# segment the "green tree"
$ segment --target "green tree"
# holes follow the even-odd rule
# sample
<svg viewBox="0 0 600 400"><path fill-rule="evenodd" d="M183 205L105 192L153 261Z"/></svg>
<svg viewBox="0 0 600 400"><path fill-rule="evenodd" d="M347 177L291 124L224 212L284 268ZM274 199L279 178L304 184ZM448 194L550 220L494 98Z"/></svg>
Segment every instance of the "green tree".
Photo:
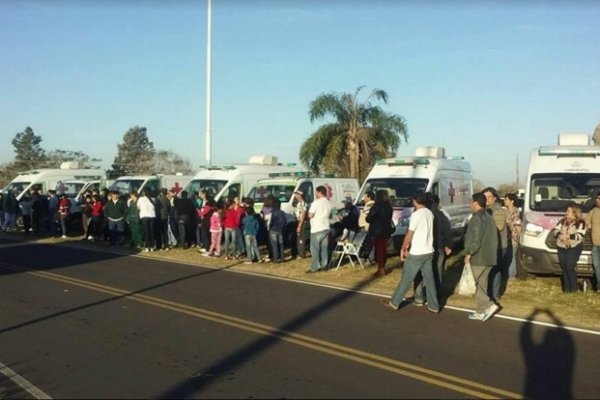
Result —
<svg viewBox="0 0 600 400"><path fill-rule="evenodd" d="M320 95L310 103L309 114L311 122L329 117L333 117L333 121L319 127L301 146L299 158L303 164L316 173L320 172L335 173L345 177L364 179L377 159L393 156L397 151L402 140L406 141L408 136L405 121L401 116L385 112L371 101L381 101L387 105L389 95L381 89L374 89L363 102L359 101L358 95L364 86L360 86L354 94L344 93L340 94L332 93Z"/></svg>
<svg viewBox="0 0 600 400"><path fill-rule="evenodd" d="M125 175L140 174L147 174L152 172L153 161L155 154L154 144L148 139L146 127L135 126L131 128L124 134L122 143L118 145L118 152L112 165L112 169L107 170L108 177L112 179Z"/></svg>
<svg viewBox="0 0 600 400"><path fill-rule="evenodd" d="M17 169L28 170L38 168L42 165L45 160L45 152L40 145L42 141L42 137L36 135L31 127L26 127L24 131L16 134L11 143L15 147L14 151L16 155L14 163Z"/></svg>

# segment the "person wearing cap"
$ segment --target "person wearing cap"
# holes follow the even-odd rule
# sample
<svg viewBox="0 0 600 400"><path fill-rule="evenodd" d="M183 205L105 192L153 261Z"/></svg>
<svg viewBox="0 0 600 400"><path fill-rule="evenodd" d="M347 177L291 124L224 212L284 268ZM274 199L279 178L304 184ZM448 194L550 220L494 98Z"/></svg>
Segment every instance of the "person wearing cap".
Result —
<svg viewBox="0 0 600 400"><path fill-rule="evenodd" d="M294 193L296 204L294 212L296 223L293 240L292 241L292 256L295 256L299 258L305 258L306 256L305 244L306 240L306 226L308 222L307 217L307 206L304 200L304 193L297 189Z"/></svg>

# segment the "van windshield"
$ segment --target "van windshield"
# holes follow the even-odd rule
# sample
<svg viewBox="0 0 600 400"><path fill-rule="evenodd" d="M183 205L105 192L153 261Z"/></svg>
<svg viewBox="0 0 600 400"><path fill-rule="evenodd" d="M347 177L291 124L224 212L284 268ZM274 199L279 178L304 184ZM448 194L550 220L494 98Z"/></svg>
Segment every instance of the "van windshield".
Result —
<svg viewBox="0 0 600 400"><path fill-rule="evenodd" d="M123 195L132 193L134 191L138 191L144 182L144 179L125 179L121 180L116 180L110 185L109 190L111 191L116 190Z"/></svg>
<svg viewBox="0 0 600 400"><path fill-rule="evenodd" d="M11 182L1 191L5 192L9 192L15 190L19 193L20 193L27 188L30 184L30 182Z"/></svg>
<svg viewBox="0 0 600 400"><path fill-rule="evenodd" d="M569 203L574 202L582 206L582 210L586 212L590 211L595 205L595 196L600 193L600 174L570 173L546 173L544 174L534 174L531 178L529 199L527 199L531 210L535 211L550 212L565 212Z"/></svg>
<svg viewBox="0 0 600 400"><path fill-rule="evenodd" d="M84 184L83 182L58 182L56 186L56 192L60 194L64 193L70 198L74 198L80 191L83 188Z"/></svg>
<svg viewBox="0 0 600 400"><path fill-rule="evenodd" d="M392 205L394 207L412 207L411 198L418 194L425 192L428 184L428 179L404 178L373 178L366 181L359 195L358 199L360 199L357 205L365 205L362 200L364 193L371 191L371 192L375 193L379 190L383 190L387 191Z"/></svg>
<svg viewBox="0 0 600 400"><path fill-rule="evenodd" d="M190 182L186 185L185 189L188 193L199 192L206 190L210 196L214 197L224 188L227 183L227 180L221 180L199 179L195 179Z"/></svg>
<svg viewBox="0 0 600 400"><path fill-rule="evenodd" d="M254 200L254 203L264 203L265 199L270 195L272 195L276 198L283 203L287 203L292 198L295 187L295 184L269 184L265 185L261 185L253 187L250 192L248 196L249 197Z"/></svg>

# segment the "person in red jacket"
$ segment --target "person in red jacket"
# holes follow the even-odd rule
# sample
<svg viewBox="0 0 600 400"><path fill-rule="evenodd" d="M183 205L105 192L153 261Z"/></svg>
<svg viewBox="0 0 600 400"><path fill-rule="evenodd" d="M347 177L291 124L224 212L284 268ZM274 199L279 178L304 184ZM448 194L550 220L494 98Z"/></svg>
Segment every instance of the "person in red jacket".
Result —
<svg viewBox="0 0 600 400"><path fill-rule="evenodd" d="M88 240L94 240L94 238L99 239L102 233L103 219L103 203L100 196L97 194L93 196L91 211L91 215L90 224L88 230Z"/></svg>
<svg viewBox="0 0 600 400"><path fill-rule="evenodd" d="M237 255L237 249L238 233L240 225L240 213L236 210L234 199L230 199L227 203L226 210L225 209L223 224L225 233L224 248L225 259L230 259Z"/></svg>
<svg viewBox="0 0 600 400"><path fill-rule="evenodd" d="M60 197L58 205L58 210L59 218L61 226L62 234L62 238L67 238L67 224L69 216L71 204L66 194L62 193Z"/></svg>

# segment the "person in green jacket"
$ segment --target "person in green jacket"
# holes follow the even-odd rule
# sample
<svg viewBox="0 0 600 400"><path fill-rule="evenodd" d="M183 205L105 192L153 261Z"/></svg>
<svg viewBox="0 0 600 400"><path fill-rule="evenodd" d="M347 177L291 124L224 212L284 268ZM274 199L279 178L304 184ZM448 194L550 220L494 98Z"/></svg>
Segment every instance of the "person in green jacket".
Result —
<svg viewBox="0 0 600 400"><path fill-rule="evenodd" d="M137 205L137 201L140 195L135 191L130 194L129 206L126 213L125 220L129 229L129 243L128 241L130 247L138 248L142 246L142 228L141 221L139 215L139 211Z"/></svg>
<svg viewBox="0 0 600 400"><path fill-rule="evenodd" d="M493 218L486 210L486 199L483 193L476 193L472 195L471 209L473 212L472 217L470 218L465 236L465 242L464 246L465 254L464 260L465 264L470 263L477 287L475 296L476 302L476 312L469 315L469 319L485 321L490 318L499 310L500 306L491 300L493 297L488 288L488 280L490 272L497 262L498 238L498 232Z"/></svg>

